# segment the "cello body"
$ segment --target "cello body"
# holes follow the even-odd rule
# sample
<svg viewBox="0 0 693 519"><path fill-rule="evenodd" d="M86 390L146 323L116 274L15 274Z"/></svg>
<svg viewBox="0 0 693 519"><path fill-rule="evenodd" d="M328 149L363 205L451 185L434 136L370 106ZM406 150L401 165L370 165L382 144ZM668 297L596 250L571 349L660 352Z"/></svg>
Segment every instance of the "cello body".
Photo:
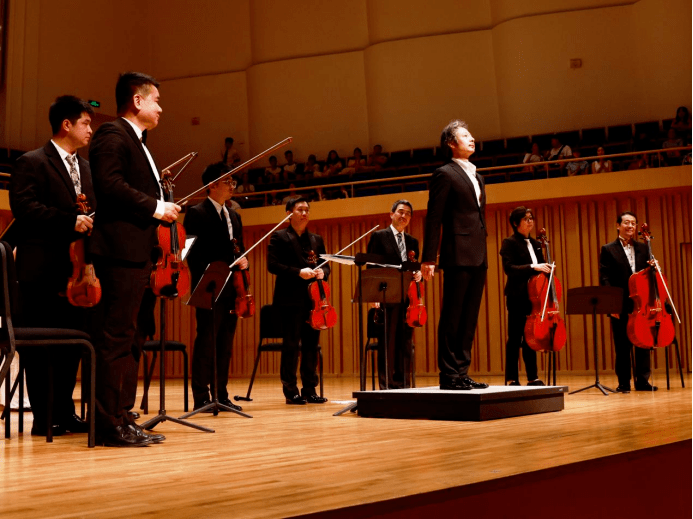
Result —
<svg viewBox="0 0 693 519"><path fill-rule="evenodd" d="M525 341L530 348L536 351L547 351L556 352L561 350L565 345L567 337L565 323L560 314L558 302L562 295L562 286L556 276L550 276L543 272L532 277L528 282L528 293L532 306L532 310L526 321L524 333ZM542 228L537 238L546 249L546 255L547 263L552 264L550 250L546 230Z"/></svg>
<svg viewBox="0 0 693 519"><path fill-rule="evenodd" d="M85 244L84 238L80 238L70 244L69 252L73 270L72 274L68 281L65 295L72 306L83 307L93 307L101 300L101 286L99 281L95 274L94 265L86 263ZM88 214L90 210L86 197L83 193L78 195L76 204L82 214Z"/></svg>
<svg viewBox="0 0 693 519"><path fill-rule="evenodd" d="M627 334L631 342L636 346L643 348L666 347L673 343L675 336L675 330L672 313L667 304L667 291L665 287L668 283L663 274L651 265L646 268L631 275L629 279L629 294L634 303L634 310L629 316L627 326ZM650 237L647 224L643 222L641 234L647 242L649 255L651 260L655 260L651 250Z"/></svg>

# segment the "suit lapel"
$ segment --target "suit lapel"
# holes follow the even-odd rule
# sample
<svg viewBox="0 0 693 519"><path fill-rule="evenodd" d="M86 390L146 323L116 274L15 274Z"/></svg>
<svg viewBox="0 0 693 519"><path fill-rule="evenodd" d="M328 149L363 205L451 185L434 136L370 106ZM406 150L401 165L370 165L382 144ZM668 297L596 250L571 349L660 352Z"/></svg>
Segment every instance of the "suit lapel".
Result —
<svg viewBox="0 0 693 519"><path fill-rule="evenodd" d="M625 267L632 272L632 270L624 249L618 237L612 244L612 251L615 259Z"/></svg>
<svg viewBox="0 0 693 519"><path fill-rule="evenodd" d="M54 168L57 174L64 182L73 201L76 201L76 193L74 184L59 153L52 142L48 142L44 148L44 150L50 162Z"/></svg>
<svg viewBox="0 0 693 519"><path fill-rule="evenodd" d="M161 187L156 174L152 169L152 167L148 157L140 140L129 122L120 117L113 122L120 126L128 135L132 139L133 143L139 150L151 174L157 188L157 192L161 195ZM156 164L152 155L152 160L156 168Z"/></svg>

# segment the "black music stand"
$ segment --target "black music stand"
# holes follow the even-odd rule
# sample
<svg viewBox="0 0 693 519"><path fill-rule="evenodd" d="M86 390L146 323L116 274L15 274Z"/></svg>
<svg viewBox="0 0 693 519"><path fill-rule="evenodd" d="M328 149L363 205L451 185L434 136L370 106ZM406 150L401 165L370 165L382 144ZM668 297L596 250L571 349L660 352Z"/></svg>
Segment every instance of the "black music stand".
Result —
<svg viewBox="0 0 693 519"><path fill-rule="evenodd" d="M216 323L216 303L223 291L231 274L229 266L224 261L216 261L209 264L203 275L186 304L198 308L213 310L212 323ZM198 409L192 411L179 418L184 419L199 413L211 410L214 416L218 415L220 409L226 411L235 413L248 418L252 418L252 416L220 403L218 399L217 376L217 359L216 330L213 329L212 337L213 347L213 365L212 402Z"/></svg>
<svg viewBox="0 0 693 519"><path fill-rule="evenodd" d="M352 302L357 302L359 306L359 328L360 390L364 392L366 375L365 370L365 353L363 343L363 315L362 306L364 302L401 303L403 295L403 280L400 269L396 269L387 267L363 271L362 266L367 263L380 265L398 263L400 259L388 262L388 257L379 255L359 253L354 258L354 263L359 269L359 277L357 287ZM384 325L384 346L386 378L386 389L388 386L387 339L387 321L386 312L384 311L385 320ZM332 415L339 416L349 411L355 412L358 404L354 402Z"/></svg>
<svg viewBox="0 0 693 519"><path fill-rule="evenodd" d="M593 286L589 287L580 287L567 290L567 301L566 314L575 314L586 315L591 314L593 318L593 336L594 348L595 380L595 384L570 392L569 394L577 393L592 388L598 388L606 397L609 394L605 391L616 393L613 389L602 385L599 381L599 377L597 337L597 329L596 318L597 314L620 314L623 307L623 291L620 287L604 286Z"/></svg>

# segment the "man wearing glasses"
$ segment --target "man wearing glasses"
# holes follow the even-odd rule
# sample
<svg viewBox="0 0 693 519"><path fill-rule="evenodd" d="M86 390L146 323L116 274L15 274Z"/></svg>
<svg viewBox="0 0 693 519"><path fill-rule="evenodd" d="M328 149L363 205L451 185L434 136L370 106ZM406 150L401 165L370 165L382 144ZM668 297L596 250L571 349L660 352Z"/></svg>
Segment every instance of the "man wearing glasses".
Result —
<svg viewBox="0 0 693 519"><path fill-rule="evenodd" d="M187 258L191 276L191 286L196 287L209 264L215 261L223 261L229 265L245 251L240 215L224 203L232 198L236 182L229 177L221 181L217 180L230 169L221 162L207 166L202 175L202 184L207 186L208 198L201 203L189 208L185 216L184 225L187 235L198 237ZM209 404L214 374L213 367L213 338L216 331L217 383L219 403L240 411L241 407L233 404L229 398L227 387L233 340L238 318L234 311L236 294L229 282L217 302L217 312L200 308L196 309L197 332L192 359L192 387L195 410ZM248 270L248 258L243 258L233 269ZM234 239L240 252L234 255Z"/></svg>

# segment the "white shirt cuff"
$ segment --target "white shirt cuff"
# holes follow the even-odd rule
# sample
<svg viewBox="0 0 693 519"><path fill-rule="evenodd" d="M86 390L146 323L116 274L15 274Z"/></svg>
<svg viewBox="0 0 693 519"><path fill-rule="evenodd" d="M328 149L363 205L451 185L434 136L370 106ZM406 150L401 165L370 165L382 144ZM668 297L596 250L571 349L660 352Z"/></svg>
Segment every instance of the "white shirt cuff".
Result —
<svg viewBox="0 0 693 519"><path fill-rule="evenodd" d="M155 212L153 216L157 219L162 219L164 215L165 211L165 203L161 200L157 200L157 204Z"/></svg>

